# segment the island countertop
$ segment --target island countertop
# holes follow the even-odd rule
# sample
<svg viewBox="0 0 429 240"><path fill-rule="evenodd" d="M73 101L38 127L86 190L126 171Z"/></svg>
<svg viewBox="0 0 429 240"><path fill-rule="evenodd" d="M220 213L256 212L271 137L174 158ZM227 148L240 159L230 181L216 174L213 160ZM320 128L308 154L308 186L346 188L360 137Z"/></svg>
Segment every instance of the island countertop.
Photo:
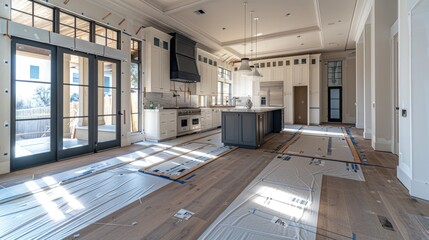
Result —
<svg viewBox="0 0 429 240"><path fill-rule="evenodd" d="M237 107L235 108L231 108L223 109L220 111L225 112L235 112L252 113L261 113L273 111L279 110L283 110L285 108L283 107L254 107L249 110L247 108L243 107Z"/></svg>

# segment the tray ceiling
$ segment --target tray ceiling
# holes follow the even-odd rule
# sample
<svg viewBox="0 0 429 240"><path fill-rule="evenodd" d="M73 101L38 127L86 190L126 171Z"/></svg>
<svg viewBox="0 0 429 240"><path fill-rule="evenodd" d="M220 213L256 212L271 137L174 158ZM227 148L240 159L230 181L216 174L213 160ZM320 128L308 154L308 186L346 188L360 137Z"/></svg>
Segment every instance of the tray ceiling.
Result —
<svg viewBox="0 0 429 240"><path fill-rule="evenodd" d="M363 0L247 0L246 26L247 36L247 55L250 55L250 11L254 11L253 16L259 17L258 32L262 35L258 36L258 57L269 57L290 54L355 49L354 34L360 15L363 10ZM229 61L239 60L244 52L244 16L243 1L239 0L92 0L105 7L109 6L119 12L145 24L160 28L165 31L175 31L184 34L193 39L217 55ZM196 14L200 10L204 11L204 14Z"/></svg>

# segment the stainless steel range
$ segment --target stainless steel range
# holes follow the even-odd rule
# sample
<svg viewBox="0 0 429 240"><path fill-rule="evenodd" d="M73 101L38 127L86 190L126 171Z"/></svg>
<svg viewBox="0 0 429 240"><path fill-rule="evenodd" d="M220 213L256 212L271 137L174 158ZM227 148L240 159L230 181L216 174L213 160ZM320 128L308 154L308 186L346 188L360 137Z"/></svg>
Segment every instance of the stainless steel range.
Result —
<svg viewBox="0 0 429 240"><path fill-rule="evenodd" d="M178 123L177 134L178 136L198 131L201 129L201 109L197 108L181 108L179 109L178 110Z"/></svg>

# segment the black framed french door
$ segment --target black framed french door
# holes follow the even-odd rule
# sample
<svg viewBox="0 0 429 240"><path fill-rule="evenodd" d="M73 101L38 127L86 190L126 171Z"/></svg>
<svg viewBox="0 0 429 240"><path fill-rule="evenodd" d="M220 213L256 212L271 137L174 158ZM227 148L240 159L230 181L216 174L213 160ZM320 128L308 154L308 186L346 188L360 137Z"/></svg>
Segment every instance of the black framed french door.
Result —
<svg viewBox="0 0 429 240"><path fill-rule="evenodd" d="M13 171L53 162L62 159L80 155L104 149L120 146L120 125L121 121L120 102L120 61L78 52L28 40L13 38L12 44L11 85L11 170Z"/></svg>
<svg viewBox="0 0 429 240"><path fill-rule="evenodd" d="M95 122L95 151L116 147L120 146L120 140L121 132L120 123L122 114L120 110L120 88L121 90L120 81L121 72L120 67L120 61L97 56L95 59L95 82L96 86L93 93L95 97L96 95L94 112L96 113Z"/></svg>
<svg viewBox="0 0 429 240"><path fill-rule="evenodd" d="M331 122L342 122L342 87L328 87L328 121Z"/></svg>
<svg viewBox="0 0 429 240"><path fill-rule="evenodd" d="M57 62L56 55L56 48L49 45L17 38L13 38L11 51L12 55L11 74L11 122L10 126L11 132L11 171L17 170L48 163L55 161L57 148L56 139L56 125L57 103L56 86L57 82L56 67Z"/></svg>
<svg viewBox="0 0 429 240"><path fill-rule="evenodd" d="M94 87L95 89L94 76L94 56L66 49L58 48L58 86L57 90L58 94L58 118L57 125L58 132L57 137L58 155L58 159L61 159L93 152L95 148L95 128L94 124L95 118L94 110L95 106Z"/></svg>

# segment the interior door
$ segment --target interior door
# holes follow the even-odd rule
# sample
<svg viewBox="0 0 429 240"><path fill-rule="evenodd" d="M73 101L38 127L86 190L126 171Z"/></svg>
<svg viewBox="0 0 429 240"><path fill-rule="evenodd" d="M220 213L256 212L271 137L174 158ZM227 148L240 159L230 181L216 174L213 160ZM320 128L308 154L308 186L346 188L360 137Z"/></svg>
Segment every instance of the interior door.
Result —
<svg viewBox="0 0 429 240"><path fill-rule="evenodd" d="M307 86L295 86L294 89L294 123L296 124L300 124L307 125L308 123L308 99Z"/></svg>
<svg viewBox="0 0 429 240"><path fill-rule="evenodd" d="M97 69L96 74L97 84L95 96L97 96L95 107L97 115L95 121L96 132L95 145L95 151L120 146L120 127L121 115L123 115L125 121L126 114L120 112L120 62L115 60L98 57L96 59L96 65Z"/></svg>
<svg viewBox="0 0 429 240"><path fill-rule="evenodd" d="M39 43L14 38L12 44L12 63L11 94L12 98L11 113L11 169L12 171L52 162L56 160L56 123L56 97L54 89L56 89L56 76L55 72L56 57L55 48L51 46Z"/></svg>
<svg viewBox="0 0 429 240"><path fill-rule="evenodd" d="M397 33L394 37L394 102L395 110L394 108L395 113L394 120L394 152L397 156L399 153L399 100L398 79L398 50L399 52L398 45L398 35Z"/></svg>
<svg viewBox="0 0 429 240"><path fill-rule="evenodd" d="M92 124L94 117L90 113L90 108L93 104L93 97L90 93L93 86L92 81L92 77L93 72L90 67L93 63L93 56L81 53L74 52L69 50L59 49L58 54L59 63L58 64L59 74L58 97L59 101L58 120L58 158L60 159L88 153L94 151L94 124Z"/></svg>
<svg viewBox="0 0 429 240"><path fill-rule="evenodd" d="M328 90L328 106L329 110L328 121L331 122L342 122L342 87L329 87Z"/></svg>

